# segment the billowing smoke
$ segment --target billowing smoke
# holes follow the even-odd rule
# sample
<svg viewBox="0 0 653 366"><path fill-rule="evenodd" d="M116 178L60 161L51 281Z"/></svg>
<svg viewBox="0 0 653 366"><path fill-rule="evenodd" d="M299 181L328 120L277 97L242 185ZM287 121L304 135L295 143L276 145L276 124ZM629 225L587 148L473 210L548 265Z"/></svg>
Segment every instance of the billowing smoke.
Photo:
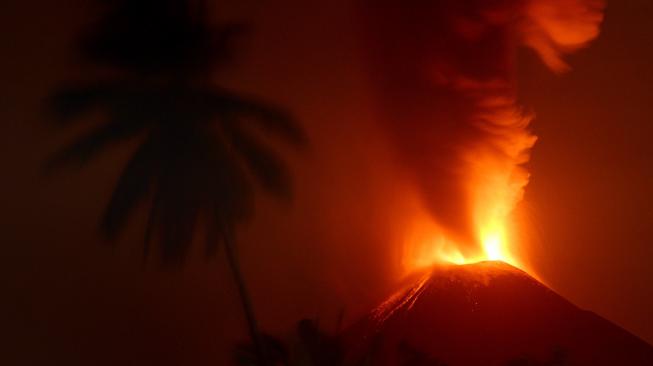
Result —
<svg viewBox="0 0 653 366"><path fill-rule="evenodd" d="M546 65L556 73L569 69L562 56L585 46L598 35L604 7L602 0L364 0L365 5L361 8L367 20L367 38L374 71L374 78L380 88L381 114L377 117L386 124L390 138L396 146L400 164L416 189L423 205L448 241L454 242L464 256L472 256L488 243L505 239L509 230L509 216L522 197L529 175L524 165L537 138L528 130L533 114L518 104L516 97L516 54L521 45L535 51Z"/></svg>

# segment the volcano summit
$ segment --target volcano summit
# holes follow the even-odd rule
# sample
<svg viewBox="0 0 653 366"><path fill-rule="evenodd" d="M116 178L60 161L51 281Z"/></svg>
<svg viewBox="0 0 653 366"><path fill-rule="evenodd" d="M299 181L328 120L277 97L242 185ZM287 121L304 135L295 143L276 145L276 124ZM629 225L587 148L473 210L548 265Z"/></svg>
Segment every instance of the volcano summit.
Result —
<svg viewBox="0 0 653 366"><path fill-rule="evenodd" d="M526 273L503 262L489 261L466 265L435 266L417 275L410 284L389 298L369 314L367 318L353 326L348 336L353 346L350 353L352 359L366 358L372 365L447 365L452 366L477 365L653 365L653 347L616 325L591 312L580 309Z"/></svg>

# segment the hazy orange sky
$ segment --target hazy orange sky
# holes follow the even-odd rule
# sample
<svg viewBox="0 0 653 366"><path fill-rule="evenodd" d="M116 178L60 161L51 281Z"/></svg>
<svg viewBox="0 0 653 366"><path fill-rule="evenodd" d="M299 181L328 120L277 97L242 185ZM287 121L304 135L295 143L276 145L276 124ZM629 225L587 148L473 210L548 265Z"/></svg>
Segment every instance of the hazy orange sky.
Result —
<svg viewBox="0 0 653 366"><path fill-rule="evenodd" d="M45 180L38 169L48 154L72 135L48 126L43 99L61 82L82 74L74 50L74 39L94 11L83 0L52 1L39 4L10 0L2 5L0 118L4 127L0 136L0 160L3 176L0 182L2 263L0 281L5 329L0 347L1 356L38 363L45 357L63 364L98 364L97 353L108 366L126 354L188 364L215 364L223 359L235 336L246 336L233 285L221 253L212 260L192 259L183 271L160 271L154 263L141 267L142 221L135 220L118 247L101 246L96 223L128 151L118 149L80 171L67 171ZM334 326L341 308L352 321L392 291L402 272L398 243L404 209L404 182L395 178L390 150L375 119L374 92L357 35L358 25L350 1L236 1L222 17L250 22L253 31L243 40L235 68L215 77L228 86L258 94L288 107L305 124L312 141L311 151L302 156L288 154L294 168L296 195L291 206L261 199L256 219L240 231L243 266L263 328L277 333L286 331L299 317L319 317L327 328ZM533 175L520 208L532 228L527 251L536 272L545 283L580 307L597 313L653 343L653 244L653 163L652 127L653 30L649 25L653 4L647 0L609 1L601 35L589 48L569 57L572 73L553 75L531 51L520 52L518 65L519 101L537 114L532 126L539 138L528 167Z"/></svg>

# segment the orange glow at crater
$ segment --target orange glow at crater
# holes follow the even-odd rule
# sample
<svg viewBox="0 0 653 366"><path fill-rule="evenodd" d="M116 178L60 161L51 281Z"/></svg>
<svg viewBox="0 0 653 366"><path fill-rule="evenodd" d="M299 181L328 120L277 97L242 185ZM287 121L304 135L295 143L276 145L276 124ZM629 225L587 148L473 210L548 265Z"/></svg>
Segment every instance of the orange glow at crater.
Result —
<svg viewBox="0 0 653 366"><path fill-rule="evenodd" d="M525 262L512 252L509 217L503 222L498 221L479 228L478 235L478 245L467 249L448 237L445 233L431 218L425 211L413 224L404 246L404 264L407 270L410 271L432 265L436 263L447 263L461 265L485 261L502 261L531 273Z"/></svg>
<svg viewBox="0 0 653 366"><path fill-rule="evenodd" d="M408 269L420 268L438 262L466 264L490 260L503 261L529 272L526 263L515 254L523 251L516 250L515 234L517 230L514 209L522 199L524 191L529 179L529 175L523 164L528 161L530 151L536 140L528 127L533 115L523 112L509 93L503 94L489 88L496 95L480 98L478 102L479 110L471 118L477 122L477 126L486 132L486 137L473 144L462 147L459 173L465 183L464 189L467 197L467 210L473 233L453 233L444 227L439 227L432 215L420 208L414 227L405 244L405 264Z"/></svg>

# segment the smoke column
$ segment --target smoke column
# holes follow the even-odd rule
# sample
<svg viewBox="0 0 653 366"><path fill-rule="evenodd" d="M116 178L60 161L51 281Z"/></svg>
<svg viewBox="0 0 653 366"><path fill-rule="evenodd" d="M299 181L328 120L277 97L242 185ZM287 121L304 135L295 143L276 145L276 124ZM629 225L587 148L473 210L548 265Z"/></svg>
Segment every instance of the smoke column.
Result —
<svg viewBox="0 0 653 366"><path fill-rule="evenodd" d="M537 138L528 129L534 114L519 105L516 98L516 55L520 45L532 49L552 71L563 72L569 68L563 59L563 55L584 47L598 35L604 7L601 0L363 0L361 9L366 25L366 38L375 82L379 88L380 119L396 149L399 164L416 192L419 201L434 227L427 249L440 259L462 262L472 259L511 259L508 243L513 230L513 210L522 197L530 176L524 165Z"/></svg>

